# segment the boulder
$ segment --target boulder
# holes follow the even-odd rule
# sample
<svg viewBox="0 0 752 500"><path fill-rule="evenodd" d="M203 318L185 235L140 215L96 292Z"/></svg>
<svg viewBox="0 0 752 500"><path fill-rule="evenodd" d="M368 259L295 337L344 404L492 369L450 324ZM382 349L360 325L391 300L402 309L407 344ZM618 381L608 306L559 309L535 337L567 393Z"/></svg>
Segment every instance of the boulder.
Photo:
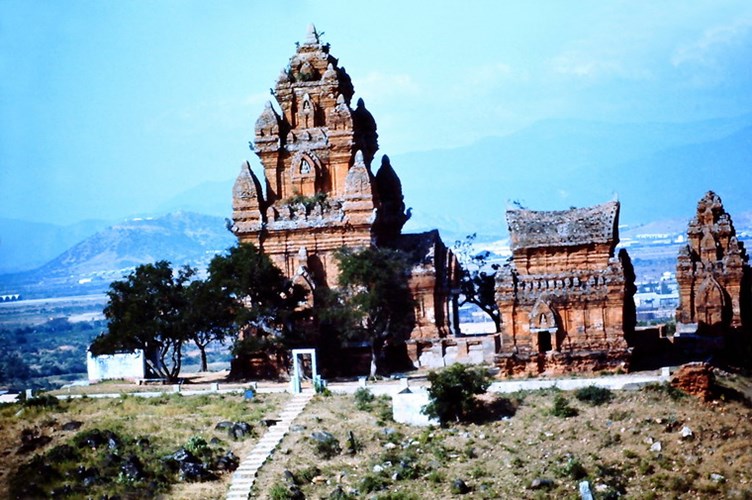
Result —
<svg viewBox="0 0 752 500"><path fill-rule="evenodd" d="M674 373L671 382L672 386L703 401L710 401L715 396L715 379L711 366L707 363L696 362L683 365Z"/></svg>

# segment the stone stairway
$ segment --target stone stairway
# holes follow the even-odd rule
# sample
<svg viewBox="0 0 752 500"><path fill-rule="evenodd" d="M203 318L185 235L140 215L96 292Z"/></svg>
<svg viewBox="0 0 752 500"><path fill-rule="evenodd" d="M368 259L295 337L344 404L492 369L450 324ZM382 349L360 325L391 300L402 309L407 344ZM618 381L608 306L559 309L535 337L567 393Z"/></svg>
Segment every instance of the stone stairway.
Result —
<svg viewBox="0 0 752 500"><path fill-rule="evenodd" d="M279 421L268 429L249 454L241 463L233 475L231 483L227 496L227 500L247 500L259 470L289 430L291 423L303 410L314 394L306 392L294 395L290 401L285 405L279 415Z"/></svg>

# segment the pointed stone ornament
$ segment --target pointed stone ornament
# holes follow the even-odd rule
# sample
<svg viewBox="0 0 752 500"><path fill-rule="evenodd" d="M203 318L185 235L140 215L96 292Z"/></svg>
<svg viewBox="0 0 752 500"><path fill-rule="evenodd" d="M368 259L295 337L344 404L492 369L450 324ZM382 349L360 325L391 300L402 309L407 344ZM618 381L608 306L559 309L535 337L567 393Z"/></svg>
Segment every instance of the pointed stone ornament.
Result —
<svg viewBox="0 0 752 500"><path fill-rule="evenodd" d="M311 45L319 43L319 36L313 23L310 23L308 26L305 43Z"/></svg>

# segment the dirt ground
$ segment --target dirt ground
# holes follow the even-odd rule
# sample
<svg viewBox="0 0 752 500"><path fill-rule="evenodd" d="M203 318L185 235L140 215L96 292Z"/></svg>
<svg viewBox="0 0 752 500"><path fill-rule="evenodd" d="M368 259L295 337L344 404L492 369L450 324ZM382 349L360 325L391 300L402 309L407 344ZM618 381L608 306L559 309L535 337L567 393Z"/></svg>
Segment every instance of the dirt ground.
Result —
<svg viewBox="0 0 752 500"><path fill-rule="evenodd" d="M509 416L492 418L484 423L456 425L446 429L409 427L384 419L388 404L377 400L370 411L358 410L353 396L316 397L260 473L255 492L259 498L270 498L287 488L292 479L307 498L326 498L341 490L345 498L450 498L459 496L455 481L461 478L469 490L466 498L579 498L578 484L585 479L598 498L752 498L752 409L737 401L721 401L709 404L678 395L661 385L637 391L614 392L612 401L597 407L578 401L572 393L548 389L505 395L501 406ZM310 435L316 431L330 432L342 450L325 459ZM554 399L561 396L578 414L567 418L552 415ZM349 431L356 440L355 452L348 452Z"/></svg>

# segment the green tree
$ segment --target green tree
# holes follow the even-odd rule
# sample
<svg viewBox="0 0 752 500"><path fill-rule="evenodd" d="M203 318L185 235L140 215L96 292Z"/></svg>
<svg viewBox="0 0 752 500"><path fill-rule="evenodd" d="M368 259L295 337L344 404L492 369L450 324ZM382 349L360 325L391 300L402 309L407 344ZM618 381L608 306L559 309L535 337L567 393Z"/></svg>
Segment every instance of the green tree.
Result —
<svg viewBox="0 0 752 500"><path fill-rule="evenodd" d="M468 420L477 408L475 396L486 392L491 383L491 377L486 369L482 367L470 367L457 363L443 370L430 372L427 377L430 384L428 390L430 403L423 408L423 413L433 418L438 418L441 424L445 425L453 421L459 422Z"/></svg>
<svg viewBox="0 0 752 500"><path fill-rule="evenodd" d="M371 347L371 376L380 371L384 347L387 342L396 343L403 341L408 337L415 324L414 300L408 286L410 274L410 266L406 257L401 251L370 247L359 251L343 248L336 253L340 271L339 282L341 303L348 312L342 316L349 318L348 337L370 341Z"/></svg>
<svg viewBox="0 0 752 500"><path fill-rule="evenodd" d="M139 349L144 351L147 364L153 373L173 381L179 374L182 362L181 348L186 339L185 316L188 303L184 289L196 270L186 266L174 272L169 262L159 261L153 264L140 265L124 280L112 282L108 293L109 301L103 312L108 321L108 330L93 341L90 350L94 355L130 352Z"/></svg>
<svg viewBox="0 0 752 500"><path fill-rule="evenodd" d="M486 251L476 252L473 246L476 237L475 233L467 236L464 241L456 241L454 247L455 253L461 265L460 282L459 286L460 290L458 305L461 306L468 303L475 305L490 317L495 325L496 332L501 332L501 317L495 299L495 275L500 265L489 263L490 252Z"/></svg>
<svg viewBox="0 0 752 500"><path fill-rule="evenodd" d="M301 287L293 285L274 264L269 257L250 243L243 243L230 248L225 254L217 256L211 261L208 268L211 285L216 293L223 294L231 300L236 331L243 332L243 339L237 341L233 350L235 354L239 355L262 351L267 352L284 350L287 344L294 336L296 321L307 314L306 293Z"/></svg>
<svg viewBox="0 0 752 500"><path fill-rule="evenodd" d="M208 370L206 348L212 341L223 342L229 337L236 333L235 314L235 302L231 296L211 279L205 280L196 280L190 283L185 289L187 307L183 316L183 326L187 338L191 340L200 351L200 371L204 372Z"/></svg>

